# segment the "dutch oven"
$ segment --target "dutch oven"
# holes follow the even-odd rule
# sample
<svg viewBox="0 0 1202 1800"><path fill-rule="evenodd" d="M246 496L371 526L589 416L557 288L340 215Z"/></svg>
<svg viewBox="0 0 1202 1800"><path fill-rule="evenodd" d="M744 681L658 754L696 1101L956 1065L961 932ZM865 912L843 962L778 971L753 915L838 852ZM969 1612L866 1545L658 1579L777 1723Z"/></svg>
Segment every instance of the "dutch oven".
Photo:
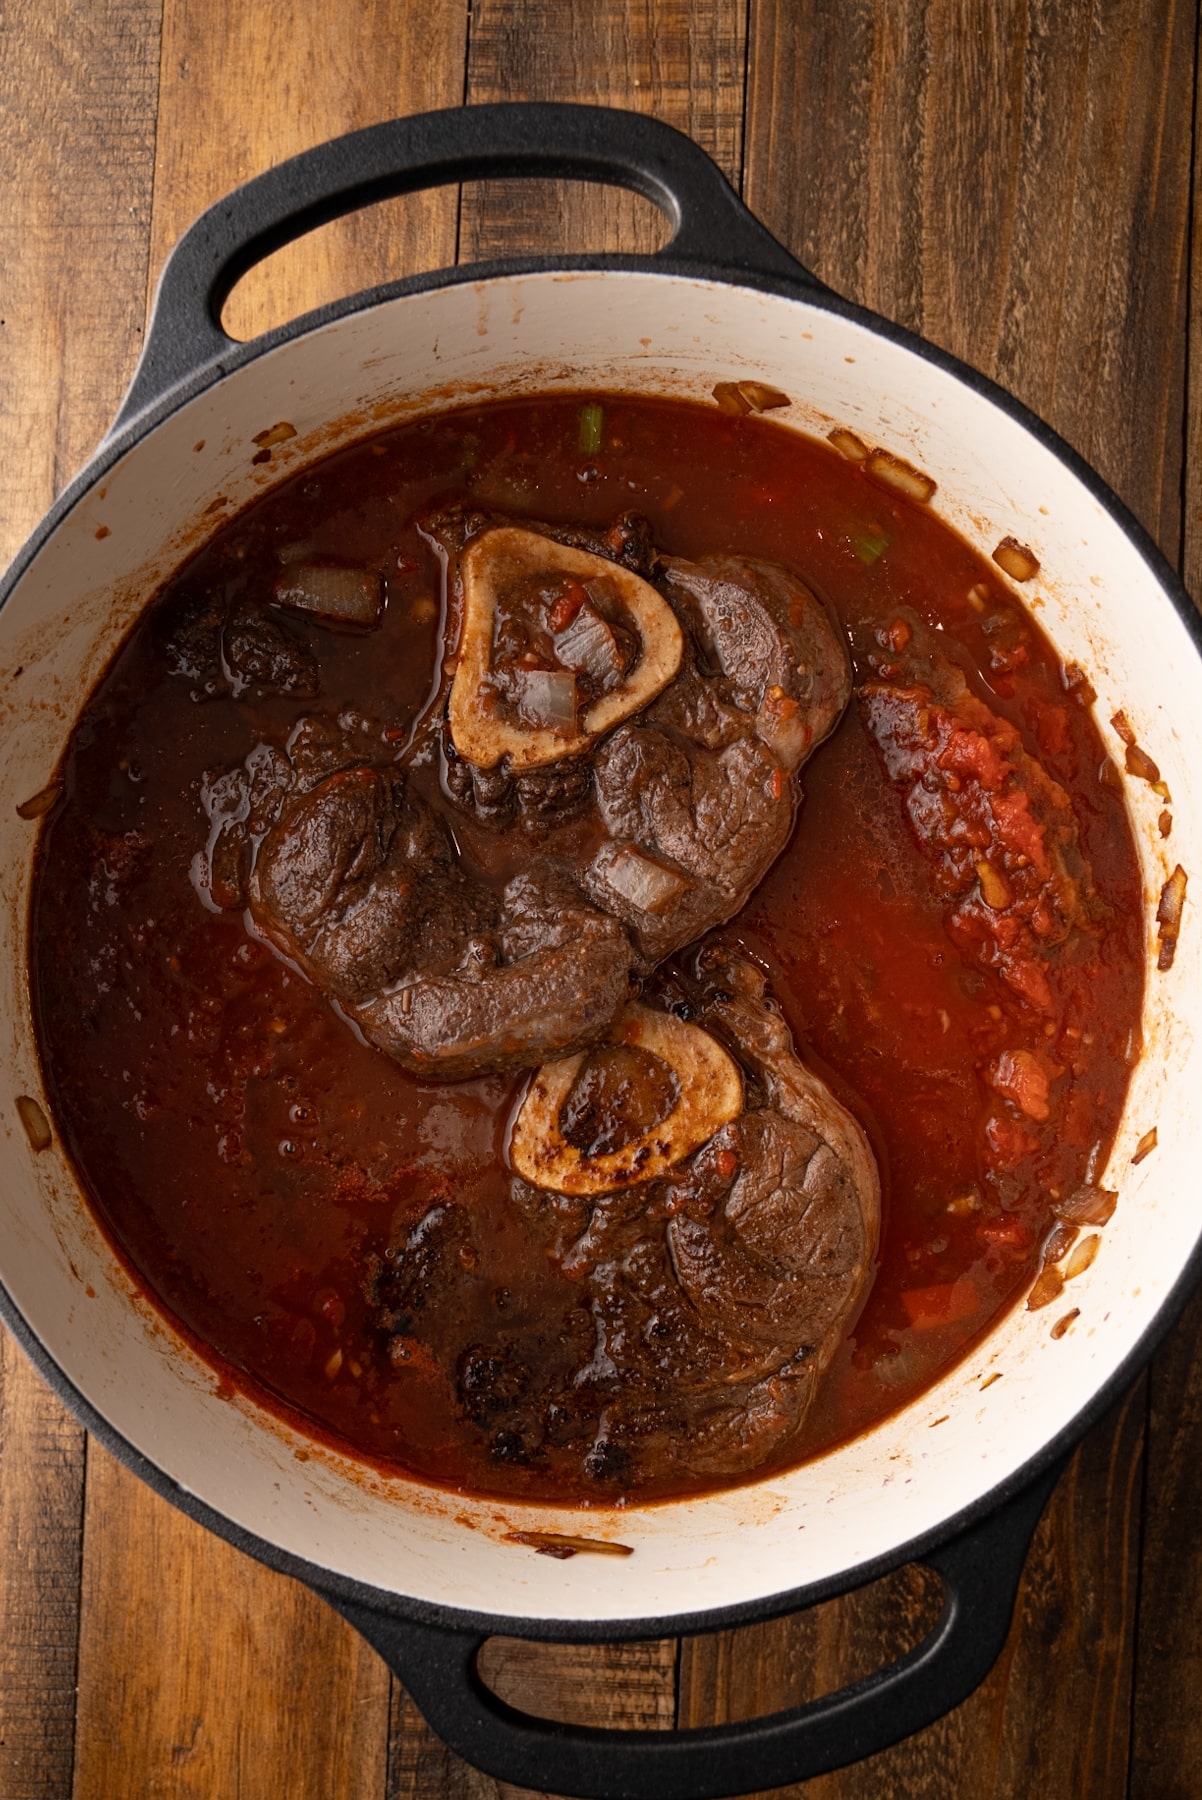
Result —
<svg viewBox="0 0 1202 1800"><path fill-rule="evenodd" d="M213 525L277 481L366 430L464 402L524 392L621 390L706 400L717 381L762 379L791 396L785 424L822 435L841 425L930 474L942 516L986 556L1007 535L1034 547L1043 572L1023 590L1060 657L1088 671L1101 723L1121 709L1173 791L1172 851L1156 827L1162 803L1146 782L1128 782L1128 803L1142 869L1150 952L1158 897L1174 864L1202 871L1202 633L1188 597L1151 542L1092 471L1019 403L943 352L828 291L762 229L701 150L671 128L635 114L563 105L503 105L436 113L371 127L296 157L238 190L194 224L166 264L143 356L114 429L20 553L2 588L0 850L7 875L0 968L4 1168L0 1188L0 1309L41 1372L102 1442L172 1503L248 1552L321 1592L389 1661L434 1729L467 1759L506 1781L568 1794L696 1800L794 1781L869 1754L936 1719L979 1683L1004 1642L1027 1542L1069 1449L1134 1376L1181 1307L1199 1270L1202 1055L1202 944L1189 901L1173 968L1149 973L1140 1057L1108 1170L1096 1178L1122 1195L1094 1264L1074 1285L1076 1328L1053 1340L1047 1314L1017 1307L932 1390L858 1439L793 1471L710 1496L589 1515L589 1531L634 1547L628 1558L550 1560L505 1539L516 1530L580 1532L579 1513L471 1499L384 1477L313 1445L221 1384L139 1293L83 1203L59 1143L22 1128L17 1096L45 1105L28 998L26 932L37 827L16 809L51 780L81 704L143 606ZM937 1570L945 1591L943 1614L922 1645L867 1680L804 1707L747 1723L681 1733L586 1730L529 1718L497 1700L475 1673L475 1652L490 1633L569 1641L640 1639L733 1626L803 1607L914 1560ZM659 254L524 258L446 270L356 294L243 346L222 333L220 308L240 275L290 239L368 202L433 185L496 176L567 176L633 188L667 213L675 234ZM256 461L256 435L284 419L296 434ZM1131 1161L1154 1125L1156 1152Z"/></svg>

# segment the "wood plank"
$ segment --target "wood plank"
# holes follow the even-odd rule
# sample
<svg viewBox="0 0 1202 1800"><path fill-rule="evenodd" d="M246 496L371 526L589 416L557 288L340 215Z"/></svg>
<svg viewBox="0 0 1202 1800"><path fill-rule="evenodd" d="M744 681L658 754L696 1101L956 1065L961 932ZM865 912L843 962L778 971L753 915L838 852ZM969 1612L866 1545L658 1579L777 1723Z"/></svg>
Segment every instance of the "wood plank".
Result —
<svg viewBox="0 0 1202 1800"><path fill-rule="evenodd" d="M1036 1793L1044 1800L1115 1800L1126 1791L1127 1730L1142 1467L1143 1391L1137 1387L1104 1426L1090 1434L1062 1480L1035 1535L1009 1640L994 1671L978 1691L951 1715L896 1747L842 1771L772 1792L784 1800L908 1800L915 1795L971 1795L973 1800L1025 1800ZM811 1616L682 1644L680 1722L702 1725L804 1702L884 1665L920 1637L931 1610L931 1588L912 1573L829 1603ZM1105 1533L1096 1528L1099 1515L1114 1522Z"/></svg>
<svg viewBox="0 0 1202 1800"><path fill-rule="evenodd" d="M137 356L142 320L158 74L160 0L97 0L85 10L62 0L15 0L5 9L0 67L0 174L6 201L0 216L0 344L0 563L5 563L107 427Z"/></svg>
<svg viewBox="0 0 1202 1800"><path fill-rule="evenodd" d="M468 98L473 103L508 99L557 100L604 104L650 113L690 133L737 183L741 164L746 21L742 0L711 0L703 7L684 0L533 0L517 8L511 0L472 0ZM534 251L552 254L586 250L653 251L666 240L668 229L652 204L620 190L589 188L576 182L504 182L471 185L465 192L461 232L461 261Z"/></svg>
<svg viewBox="0 0 1202 1800"><path fill-rule="evenodd" d="M152 237L153 278L173 243L199 212L255 173L331 137L397 116L458 104L462 99L466 32L462 7L451 0L413 0L401 9L384 0L349 0L335 8L302 0L282 18L271 9L247 8L229 0L167 0L164 16L162 105ZM240 282L225 310L226 328L242 339L364 286L455 261L457 196L452 188L384 203L323 228L270 258Z"/></svg>
<svg viewBox="0 0 1202 1800"><path fill-rule="evenodd" d="M693 1727L724 1720L751 1720L787 1706L801 1705L865 1677L917 1645L934 1625L941 1607L942 1587L932 1572L909 1565L865 1589L765 1623L688 1638L681 1641L679 1724Z"/></svg>
<svg viewBox="0 0 1202 1800"><path fill-rule="evenodd" d="M0 217L0 563L6 563L109 423L136 356L142 317L158 65L158 0L101 0L87 8L12 0L0 28L0 182L6 198ZM82 1429L53 1396L9 1336L0 1333L0 1792L9 1800L58 1800L69 1791L73 1746L85 1439Z"/></svg>
<svg viewBox="0 0 1202 1800"><path fill-rule="evenodd" d="M125 1793L146 1793L172 1800L205 1800L228 1795L243 1800L277 1800L281 1790L305 1800L379 1800L386 1781L388 1675L360 1636L303 1586L266 1570L172 1509L93 1442L89 1452L80 1646L79 1719L73 1800L108 1800Z"/></svg>
<svg viewBox="0 0 1202 1800"><path fill-rule="evenodd" d="M483 1680L502 1699L537 1716L586 1726L650 1729L671 1729L676 1715L675 1641L564 1646L499 1637L489 1640L480 1652L479 1667ZM463 1761L434 1737L398 1686L394 1727L394 1744L388 1800L546 1800L527 1789L492 1780Z"/></svg>
<svg viewBox="0 0 1202 1800"><path fill-rule="evenodd" d="M1196 1527L1199 1482L1202 1478L1202 1296L1196 1297L1151 1368L1144 1539L1142 1547L1130 1789L1131 1800L1186 1800L1202 1791L1202 1720L1196 1700L1202 1675L1202 1555Z"/></svg>
<svg viewBox="0 0 1202 1800"><path fill-rule="evenodd" d="M378 1660L324 1605L208 1536L102 1456L88 1485L75 1789L78 1800L129 1791L130 1770L139 1790L169 1796L276 1796L282 1778L292 1794L378 1800L386 1785L390 1678ZM307 0L287 12L194 0L168 0L163 23L162 80L151 241L151 281L172 242L198 211L245 178L326 137L390 116L456 102L462 95L464 36L463 9L443 0L397 8L372 0L332 9ZM255 270L232 298L226 321L241 336L382 279L454 260L456 195L445 193L383 207L323 230Z"/></svg>
<svg viewBox="0 0 1202 1800"><path fill-rule="evenodd" d="M1202 1552L1195 1524L1202 1471L1202 1295L1195 1298L1151 1367L1145 1512L1134 1698L1130 1800L1184 1800L1202 1790L1202 1721L1196 1701L1202 1672ZM1202 210L1195 199L1191 224L1193 278L1190 297L1186 462L1183 489L1182 575L1196 602L1202 593L1202 303L1198 291L1202 260ZM1202 89L1195 96L1195 196L1202 167Z"/></svg>
<svg viewBox="0 0 1202 1800"><path fill-rule="evenodd" d="M971 14L941 0L829 8L754 0L751 23L745 197L770 227L832 286L919 330L1008 383L1088 454L1171 548L1175 542L1181 447L1182 317L1192 73L1192 25L1170 1L1150 12L1058 7L1054 31L1043 8L1005 7ZM1130 1471L1140 1460L1142 1400L1137 1396L1091 1436L1051 1508L1024 1584L1019 1625L995 1676L950 1719L859 1769L813 1784L816 1796L953 1792L971 1769L974 1794L1116 1793L1125 1785L1139 1506ZM734 1652L688 1646L682 1654L682 1718L716 1721L750 1705L799 1698L799 1680L816 1681L827 1626L778 1625ZM897 1651L896 1603L870 1594L843 1605L846 1642L827 1637L850 1670L852 1632L879 1644L882 1662ZM791 1644L812 1658L811 1668L783 1677ZM1138 378L1141 403L1136 420L1129 397Z"/></svg>
<svg viewBox="0 0 1202 1800"><path fill-rule="evenodd" d="M0 1792L9 1800L58 1800L69 1791L73 1749L84 1460L84 1430L48 1390L7 1332L0 1332Z"/></svg>
<svg viewBox="0 0 1202 1800"><path fill-rule="evenodd" d="M1101 471L1171 555L1177 553L1194 19L1184 0L1145 0L1117 7L1106 0L1010 0L995 8L964 7L961 0L927 0L921 5L854 0L839 8L755 0L752 12L746 198L765 223L836 289L927 335L1003 383L1056 427Z"/></svg>

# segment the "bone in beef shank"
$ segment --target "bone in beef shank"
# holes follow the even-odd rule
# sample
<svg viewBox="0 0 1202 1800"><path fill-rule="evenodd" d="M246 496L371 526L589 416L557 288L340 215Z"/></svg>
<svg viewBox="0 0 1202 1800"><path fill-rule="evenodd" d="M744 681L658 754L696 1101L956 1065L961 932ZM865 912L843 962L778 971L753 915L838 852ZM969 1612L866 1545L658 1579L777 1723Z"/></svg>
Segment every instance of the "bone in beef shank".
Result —
<svg viewBox="0 0 1202 1800"><path fill-rule="evenodd" d="M530 1065L595 1043L629 997L632 980L740 908L788 839L797 803L796 769L838 719L850 692L847 650L812 593L788 570L733 557L658 565L644 526L628 518L604 534L557 532L453 511L429 522L448 559L452 641L459 646L436 704L399 760L383 732L351 714L304 718L283 747L266 744L205 787L212 828L203 876L216 905L248 907L258 931L326 991L374 1044L417 1073L446 1080ZM445 788L430 781L431 750L438 742L445 758Z"/></svg>

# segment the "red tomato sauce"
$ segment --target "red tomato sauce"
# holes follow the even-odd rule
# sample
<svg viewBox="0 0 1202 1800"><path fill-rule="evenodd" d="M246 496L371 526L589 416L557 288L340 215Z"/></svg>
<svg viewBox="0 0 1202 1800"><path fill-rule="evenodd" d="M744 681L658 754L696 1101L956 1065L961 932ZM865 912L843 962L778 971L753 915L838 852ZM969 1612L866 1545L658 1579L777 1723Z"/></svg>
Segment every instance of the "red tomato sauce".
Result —
<svg viewBox="0 0 1202 1800"><path fill-rule="evenodd" d="M202 899L189 874L205 832L200 782L313 708L305 697L196 699L163 658L162 623L203 593L262 598L290 544L377 572L386 598L380 628L366 634L292 621L320 663L323 704L351 704L391 723L402 745L437 681L440 567L413 524L423 506L457 498L521 517L602 525L629 508L647 516L660 550L685 558L732 550L794 567L831 606L850 638L858 687L914 685L930 645L1004 729L1000 740L1066 793L1095 896L1087 920L1032 956L1038 994L979 932L956 926L965 882L916 827L905 779L892 779L857 701L802 772L804 799L791 843L740 915L717 934L758 958L802 1052L867 1129L881 1168L885 1209L880 1264L869 1298L787 1460L795 1463L870 1426L920 1393L1026 1291L1059 1198L1096 1179L1113 1137L1137 1043L1143 979L1140 881L1122 797L1083 697L1004 581L929 509L883 488L833 449L765 421L672 402L604 397L600 443L578 395L479 407L394 428L287 482L222 529L173 579L90 698L63 764L64 795L46 821L33 900L33 995L48 1092L62 1137L101 1225L138 1281L225 1378L308 1432L382 1468L469 1491L588 1503L600 1497L570 1465L498 1466L456 1401L452 1371L418 1349L403 1369L383 1354L367 1313L366 1271L441 1198L469 1206L489 1275L480 1304L536 1324L559 1279L506 1203L503 1142L523 1077L423 1085L359 1039L304 977ZM1011 884L1024 823L979 817L976 859Z"/></svg>

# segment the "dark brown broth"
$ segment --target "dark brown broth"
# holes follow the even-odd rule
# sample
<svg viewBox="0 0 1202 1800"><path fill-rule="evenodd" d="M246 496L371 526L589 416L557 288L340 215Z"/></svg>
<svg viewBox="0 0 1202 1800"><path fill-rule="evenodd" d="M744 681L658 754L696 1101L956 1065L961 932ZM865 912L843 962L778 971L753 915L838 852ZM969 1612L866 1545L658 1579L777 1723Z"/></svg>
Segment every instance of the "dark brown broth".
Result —
<svg viewBox="0 0 1202 1800"><path fill-rule="evenodd" d="M265 599L281 545L375 567L386 581L383 625L365 636L306 621L296 627L321 659L321 700L189 700L187 683L167 673L154 621L133 633L88 704L63 764L64 797L47 820L33 902L33 989L48 1092L66 1145L106 1232L145 1287L226 1376L309 1431L379 1465L471 1491L612 1501L564 1458L529 1468L490 1461L484 1434L458 1416L452 1368L391 1362L366 1327L366 1264L446 1198L470 1208L487 1277L478 1283L479 1328L530 1329L555 1312L558 1280L506 1200L502 1144L520 1079L424 1087L360 1041L318 993L229 916L208 911L188 875L206 828L198 794L203 771L226 767L315 707L349 703L390 723L401 748L434 688L440 569L411 522L425 504L457 496L520 516L603 524L630 507L647 515L661 550L684 557L732 549L795 566L839 612L862 668L903 608L940 629L948 653L1073 796L1084 847L1115 920L1102 935L1075 938L1055 962L1053 1035L991 973L966 966L947 936L925 862L853 708L802 773L806 798L791 846L725 935L761 959L803 1050L870 1130L885 1181L886 1225L877 1282L790 1459L795 1462L864 1428L916 1395L1021 1294L1050 1223L1049 1197L1088 1178L1113 1137L1142 994L1140 885L1120 792L1099 777L1105 754L1089 715L1070 699L1048 644L990 568L928 510L885 491L828 447L760 420L666 402L607 399L601 451L578 452L579 397L488 406L396 428L285 484L228 525L170 583L155 615L208 591ZM1004 1048L1049 1047L1063 1068L1053 1120L1035 1149L1004 1167L986 1146L985 1124L1002 1106L981 1073ZM499 880L509 871L487 837L455 818L463 849ZM433 764L416 777L441 805Z"/></svg>

